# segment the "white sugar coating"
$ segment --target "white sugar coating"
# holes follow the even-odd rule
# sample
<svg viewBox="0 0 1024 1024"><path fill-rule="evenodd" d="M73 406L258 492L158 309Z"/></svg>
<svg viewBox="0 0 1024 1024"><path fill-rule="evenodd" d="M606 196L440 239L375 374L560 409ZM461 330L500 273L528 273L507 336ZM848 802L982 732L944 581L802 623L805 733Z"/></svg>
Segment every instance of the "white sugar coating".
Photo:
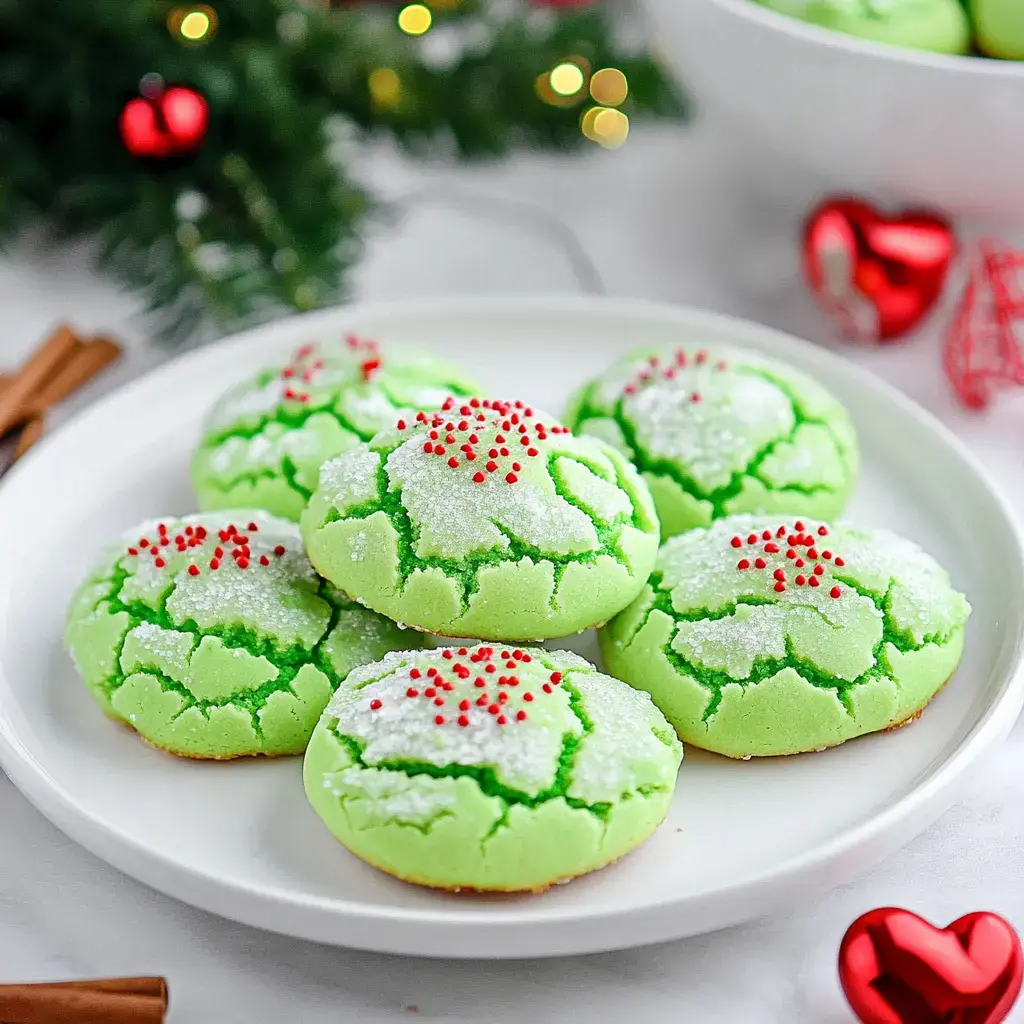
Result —
<svg viewBox="0 0 1024 1024"><path fill-rule="evenodd" d="M884 530L872 530L841 524L830 526L808 519L739 515L718 521L708 530L694 530L671 539L662 549L655 578L659 589L670 592L672 607L681 614L672 648L689 661L740 679L747 677L757 656L783 658L788 640L797 654L843 679L852 680L874 665L873 651L887 629L918 647L930 640L943 643L966 622L971 608L964 597L953 589L945 571L917 545ZM694 618L702 612L714 617Z"/></svg>
<svg viewBox="0 0 1024 1024"><path fill-rule="evenodd" d="M632 516L634 509L629 495L614 483L597 476L588 466L569 457L558 457L553 463L553 476L585 506L587 512L598 521L609 524L620 518Z"/></svg>
<svg viewBox="0 0 1024 1024"><path fill-rule="evenodd" d="M647 462L667 461L678 465L704 494L725 488L771 445L781 443L794 432L799 417L816 420L842 419L837 442L845 445L849 432L844 411L830 394L799 371L770 359L727 346L686 346L638 351L618 362L593 382L586 394L584 430L628 452L634 444ZM817 469L817 461L795 449L776 460L784 479L798 482ZM824 455L834 460L836 452L834 442ZM624 436L620 422L628 425L631 437Z"/></svg>
<svg viewBox="0 0 1024 1024"><path fill-rule="evenodd" d="M197 641L193 634L164 628L144 621L130 630L123 645L120 660L121 671L126 675L140 670L157 669L170 678L183 683L188 676L191 656Z"/></svg>
<svg viewBox="0 0 1024 1024"><path fill-rule="evenodd" d="M392 488L401 490L403 504L418 532L414 551L421 557L459 558L474 552L495 550L508 551L512 539L552 554L577 554L601 547L591 517L559 495L543 461L524 459L518 481L512 486L497 472L482 483L474 482L468 466L461 472L453 472L444 459L424 454L422 436L416 435L397 449L387 458L386 469Z"/></svg>
<svg viewBox="0 0 1024 1024"><path fill-rule="evenodd" d="M323 785L344 804L358 801L362 820L367 826L397 823L418 826L428 825L446 812L453 812L457 805L453 779L424 776L409 776L401 772L382 769L367 769L353 766L325 777Z"/></svg>
<svg viewBox="0 0 1024 1024"><path fill-rule="evenodd" d="M158 567L146 549L138 546L141 537L156 538L160 521L150 521L123 536L123 547L108 553L128 573L118 595L123 602L141 601L156 609L166 596L165 610L174 624L194 623L200 629L241 626L273 639L282 647L297 645L310 649L320 640L330 623L330 605L319 596L320 581L305 555L297 525L253 510L237 510L164 520L169 538L183 533L187 527L207 529L207 536L203 543L179 552L173 543L160 549L166 566ZM232 556L233 541L222 541L218 534L228 523L236 526L249 547L248 566L243 569ZM218 569L209 567L218 546L224 551ZM140 552L137 556L128 553L129 546ZM255 532L247 529L251 521L257 525ZM196 566L199 572L191 574L188 567ZM263 556L269 564L259 564Z"/></svg>
<svg viewBox="0 0 1024 1024"><path fill-rule="evenodd" d="M441 768L460 766L492 770L500 785L534 797L554 787L567 740L574 746L566 795L590 803L612 802L645 786L669 786L681 755L666 721L647 695L600 673L588 662L569 652L528 649L517 651L533 660L517 662L514 671L507 668L497 647L477 647L462 656L450 647L451 659L441 650L413 655L394 652L375 664L356 669L330 702L324 716L336 719L335 732L360 744L362 764L400 769L403 763L426 763ZM437 669L452 690L435 689L443 706L423 694L433 684L429 669ZM495 712L477 701L496 702L498 692L508 696L501 709L508 722L501 724ZM471 661L476 651L494 651L495 672L486 672L485 663ZM511 670L518 682L504 687L499 680ZM457 675L460 663L473 671L466 679ZM572 709L573 692L579 693L580 714ZM475 685L478 677L486 682L485 690Z"/></svg>
<svg viewBox="0 0 1024 1024"><path fill-rule="evenodd" d="M269 380L241 382L231 387L210 411L205 422L205 429L213 433L242 425L256 425L274 412L282 402L285 383L277 373Z"/></svg>
<svg viewBox="0 0 1024 1024"><path fill-rule="evenodd" d="M675 735L647 693L625 685L609 685L610 677L598 674L588 665L589 671L574 672L567 668L571 685L579 691L591 728L575 757L569 795L593 805L625 797L641 787L671 788L676 775L680 750Z"/></svg>
<svg viewBox="0 0 1024 1024"><path fill-rule="evenodd" d="M796 422L790 401L777 387L761 378L700 367L685 372L674 380L661 380L626 397L623 402L623 412L633 423L637 444L649 459L665 459L685 465L687 473L703 491L710 492L726 486L736 472L743 471L765 444L789 434Z"/></svg>
<svg viewBox="0 0 1024 1024"><path fill-rule="evenodd" d="M329 461L321 467L319 477L319 489L331 495L333 507L342 514L379 497L378 475L381 465L381 455L365 446L361 446L341 458Z"/></svg>

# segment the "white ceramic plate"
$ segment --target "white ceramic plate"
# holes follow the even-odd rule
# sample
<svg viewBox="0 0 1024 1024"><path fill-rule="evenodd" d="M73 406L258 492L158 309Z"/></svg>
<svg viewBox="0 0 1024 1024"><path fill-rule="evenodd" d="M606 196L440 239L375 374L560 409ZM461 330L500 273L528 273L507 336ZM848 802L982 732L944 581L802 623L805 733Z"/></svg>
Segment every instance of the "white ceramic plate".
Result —
<svg viewBox="0 0 1024 1024"><path fill-rule="evenodd" d="M969 456L943 428L898 393L833 355L761 327L706 314L616 300L500 300L349 308L280 323L209 347L171 363L94 406L13 470L0 486L0 747L4 768L32 802L77 841L126 872L180 899L253 925L336 944L410 954L500 957L551 955L619 948L684 936L732 924L851 878L918 833L952 802L964 772L1011 729L1024 695L1019 673L1024 602L1021 549L1009 514ZM541 896L488 898L439 894L400 883L362 864L333 841L303 799L299 760L190 763L154 751L98 712L62 650L63 613L69 595L100 545L143 518L191 510L187 462L204 411L226 383L320 329L350 329L428 347L462 361L495 391L558 412L571 388L633 345L681 342L736 342L794 361L844 399L860 431L865 467L850 515L867 523L895 527L938 555L974 604L966 655L958 675L914 726L815 755L740 763L688 750L671 814L651 842L615 866ZM579 637L572 646L594 655L592 637Z"/></svg>

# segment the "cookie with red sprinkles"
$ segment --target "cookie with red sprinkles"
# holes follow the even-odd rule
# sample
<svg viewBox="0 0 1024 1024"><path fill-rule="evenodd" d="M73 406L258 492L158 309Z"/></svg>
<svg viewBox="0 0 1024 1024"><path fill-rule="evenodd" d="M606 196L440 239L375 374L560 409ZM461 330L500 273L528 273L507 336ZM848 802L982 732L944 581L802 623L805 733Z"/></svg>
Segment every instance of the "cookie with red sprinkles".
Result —
<svg viewBox="0 0 1024 1024"><path fill-rule="evenodd" d="M858 470L858 445L850 418L837 399L797 368L738 348L684 345L633 352L584 387L573 399L567 421L577 433L601 437L631 458L652 489L662 526L663 539L730 514L745 512L800 512L828 520L841 514L855 483Z"/></svg>
<svg viewBox="0 0 1024 1024"><path fill-rule="evenodd" d="M526 641L565 636L604 622L635 599L654 565L660 532L648 489L625 456L596 438L576 437L563 425L520 401L451 398L440 409L402 416L369 443L326 463L301 525L311 559L318 571L343 591L379 612L418 629L447 636Z"/></svg>
<svg viewBox="0 0 1024 1024"><path fill-rule="evenodd" d="M655 571L639 599L601 632L606 668L618 677L650 693L685 742L734 757L790 754L821 749L914 720L954 673L960 660L971 606L936 561L915 544L887 531L807 519L741 515L677 536L664 545Z"/></svg>
<svg viewBox="0 0 1024 1024"><path fill-rule="evenodd" d="M356 669L330 702L307 750L303 772L308 800L329 829L354 855L403 880L446 890L536 891L608 865L644 842L664 819L672 800L682 749L669 724L646 695L600 672L573 653L483 644L409 654L391 653L378 664Z"/></svg>
<svg viewBox="0 0 1024 1024"><path fill-rule="evenodd" d="M394 650L420 646L416 635L348 600L316 576L304 552L296 525L249 509L145 523L109 549L74 596L68 615L67 644L78 670L105 713L131 727L152 744L184 757L220 759L259 754L278 755L301 753L331 693L352 669Z"/></svg>
<svg viewBox="0 0 1024 1024"><path fill-rule="evenodd" d="M373 437L406 409L436 408L450 395L472 394L477 388L460 368L419 351L380 345L377 341L350 334L343 338L327 338L300 345L287 361L266 367L248 366L240 353L237 374L247 379L230 387L209 413L191 468L200 509L256 507L296 521L316 484L321 463Z"/></svg>

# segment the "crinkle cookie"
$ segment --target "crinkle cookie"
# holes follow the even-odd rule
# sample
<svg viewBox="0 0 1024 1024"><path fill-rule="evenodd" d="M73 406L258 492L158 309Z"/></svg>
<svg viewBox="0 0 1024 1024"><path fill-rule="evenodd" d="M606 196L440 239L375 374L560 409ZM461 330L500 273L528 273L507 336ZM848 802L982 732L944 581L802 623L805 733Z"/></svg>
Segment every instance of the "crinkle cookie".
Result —
<svg viewBox="0 0 1024 1024"><path fill-rule="evenodd" d="M733 757L791 754L835 745L864 734L889 729L914 719L952 676L960 660L970 607L965 597L953 588L945 571L915 544L886 531L801 520L737 516L671 539L662 549L657 569L640 598L601 633L602 649L608 671L649 693L685 742Z"/></svg>
<svg viewBox="0 0 1024 1024"><path fill-rule="evenodd" d="M230 389L210 411L191 471L200 509L256 507L296 521L314 488L321 463L368 440L393 422L402 409L438 408L450 394L463 395L477 390L472 382L458 367L425 354L402 348L383 348L349 334L346 339L328 339L301 346L286 364L272 366Z"/></svg>
<svg viewBox="0 0 1024 1024"><path fill-rule="evenodd" d="M68 615L67 642L77 668L104 712L134 729L151 744L184 757L221 759L260 754L301 754L332 692L352 669L392 651L419 646L418 635L348 601L316 576L304 553L297 526L256 511L237 511L147 523L108 551L74 596Z"/></svg>
<svg viewBox="0 0 1024 1024"><path fill-rule="evenodd" d="M353 673L333 698L311 740L303 766L307 798L333 834L357 857L406 881L449 890L537 891L612 863L645 841L664 819L671 801L683 751L671 728L649 698L570 653L482 646L407 655L395 654Z"/></svg>
<svg viewBox="0 0 1024 1024"><path fill-rule="evenodd" d="M967 53L971 44L971 29L969 19L960 0L755 0L762 5L783 14L852 36L901 47L951 54Z"/></svg>
<svg viewBox="0 0 1024 1024"><path fill-rule="evenodd" d="M339 588L379 612L415 628L447 636L526 641L565 636L604 622L635 599L655 563L659 529L648 489L625 457L598 439L576 436L548 416L521 403L476 399L447 401L439 413L423 412L404 418L366 444L324 464L318 487L301 522L310 558L317 570Z"/></svg>
<svg viewBox="0 0 1024 1024"><path fill-rule="evenodd" d="M846 411L826 390L799 371L740 349L684 347L636 351L587 384L572 400L568 421L578 434L600 437L630 457L651 488L661 522L663 539L736 512L799 512L827 519L840 514L855 484L858 467L857 439Z"/></svg>

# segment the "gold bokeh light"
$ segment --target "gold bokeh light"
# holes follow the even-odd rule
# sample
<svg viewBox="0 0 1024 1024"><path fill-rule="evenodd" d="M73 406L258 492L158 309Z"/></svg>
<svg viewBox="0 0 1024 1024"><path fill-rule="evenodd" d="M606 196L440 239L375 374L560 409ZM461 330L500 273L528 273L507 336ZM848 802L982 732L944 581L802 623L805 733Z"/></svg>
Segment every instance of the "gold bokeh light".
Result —
<svg viewBox="0 0 1024 1024"><path fill-rule="evenodd" d="M564 97L575 96L583 87L585 81L583 72L577 64L570 62L564 62L553 68L549 75L550 88L557 94Z"/></svg>
<svg viewBox="0 0 1024 1024"><path fill-rule="evenodd" d="M587 138L608 149L617 149L627 140L630 125L628 117L620 111L610 107L594 106L587 111L581 121L581 130Z"/></svg>
<svg viewBox="0 0 1024 1024"><path fill-rule="evenodd" d="M428 31L431 26L433 18L430 9L423 4L413 3L402 8L398 15L398 24L400 29L407 34L415 36L421 35Z"/></svg>
<svg viewBox="0 0 1024 1024"><path fill-rule="evenodd" d="M613 68L605 68L596 72L592 77L590 83L590 94L598 104L608 107L615 107L621 105L626 99L628 95L628 82L626 77L620 70Z"/></svg>
<svg viewBox="0 0 1024 1024"><path fill-rule="evenodd" d="M168 27L171 33L182 41L189 44L198 44L208 42L216 31L217 23L216 13L208 5L174 8L168 16Z"/></svg>
<svg viewBox="0 0 1024 1024"><path fill-rule="evenodd" d="M368 77L368 87L372 101L375 107L383 109L391 109L397 105L401 96L402 87L400 77L394 69L386 67L382 67L373 70Z"/></svg>

